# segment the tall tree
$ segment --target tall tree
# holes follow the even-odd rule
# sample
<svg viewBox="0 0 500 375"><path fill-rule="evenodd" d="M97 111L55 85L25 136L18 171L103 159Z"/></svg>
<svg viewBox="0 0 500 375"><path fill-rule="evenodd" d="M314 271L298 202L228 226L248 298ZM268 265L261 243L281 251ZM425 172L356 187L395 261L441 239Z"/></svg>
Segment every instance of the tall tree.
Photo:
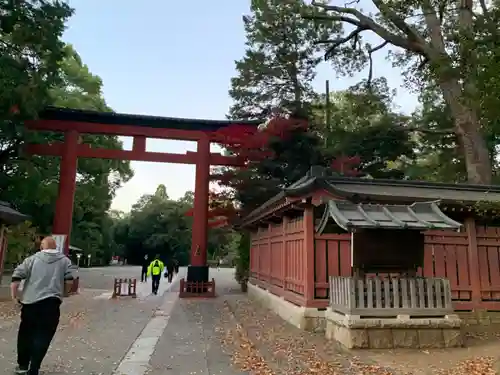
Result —
<svg viewBox="0 0 500 375"><path fill-rule="evenodd" d="M35 118L41 109L50 102L49 90L60 82L60 62L64 55L64 45L61 38L66 20L72 15L72 9L63 1L49 1L28 0L24 1L0 1L0 159L0 176L5 173L2 167L19 154L20 148L24 138L23 120Z"/></svg>
<svg viewBox="0 0 500 375"><path fill-rule="evenodd" d="M303 103L310 102L314 96L311 83L316 74L315 69L320 60L318 47L314 44L315 40L325 37L333 30L329 24L317 26L312 22L299 17L303 11L315 11L302 0L251 0L250 14L243 17L243 21L247 40L245 53L244 57L236 62L237 75L231 81L231 87L229 93L234 102L229 112L230 117L238 119L257 118L262 118L268 115L276 108L294 110L301 108Z"/></svg>
<svg viewBox="0 0 500 375"><path fill-rule="evenodd" d="M304 10L315 11L302 0L251 0L250 14L243 17L243 21L247 39L245 56L236 62L237 75L231 81L230 95L233 100L228 116L235 119L250 119L271 117L278 113L286 113L303 118L309 117L309 105L315 96L312 86L312 82L316 74L315 68L320 61L319 50L314 41L331 33L333 28L328 25L317 26L312 22L302 19L299 14ZM268 144L261 144L269 152L269 158L250 158L246 169L235 171L226 168L219 171L219 184L235 189L236 198L242 205L244 212L253 209L277 193L282 186L292 183L306 172L312 164L323 164L321 153L317 146L320 144L317 136L303 128L289 129L287 138L270 136ZM231 148L232 153L242 156L243 150Z"/></svg>
<svg viewBox="0 0 500 375"><path fill-rule="evenodd" d="M491 8L483 1L464 0L460 2L444 0L433 2L429 0L419 0L411 2L398 0L389 3L379 0L372 0L375 10L374 15L363 12L358 1L346 6L326 5L317 1L312 2L317 8L329 12L328 16L307 15L307 19L319 19L336 22L344 27L333 38L321 41L328 44L327 56L332 58L339 70L353 69L359 70L369 63L371 72L372 54L388 46L394 46L397 62L408 68L408 78L414 82L420 79L433 83L438 87L453 119L453 131L457 138L457 144L464 158L469 182L476 183L490 183L492 178L491 159L483 133L480 85L478 78L481 74L491 70L495 54L482 54L479 60L478 51L487 40L489 49L498 50L498 35L497 26L500 14L495 8L495 2L491 3ZM364 41L362 37L368 30L380 37L380 44L374 46Z"/></svg>
<svg viewBox="0 0 500 375"><path fill-rule="evenodd" d="M80 159L78 165L78 182L76 188L71 243L92 254L92 260L106 264L111 253L106 251L110 248L112 222L107 214L116 190L133 175L128 161L93 159ZM9 163L4 165L2 170L7 179L0 178L0 199L14 203L18 209L31 216L32 223L40 234L50 234L58 190L59 178L59 158L35 156L27 158L22 155L12 155ZM64 46L64 57L59 64L61 71L59 75L61 79L48 90L48 104L64 107L105 111L111 111L102 96L102 82L100 78L92 74L76 52L71 46ZM117 137L104 135L83 135L83 141L95 147L121 148L122 144ZM37 132L28 140L43 143L62 139L62 134L43 132Z"/></svg>

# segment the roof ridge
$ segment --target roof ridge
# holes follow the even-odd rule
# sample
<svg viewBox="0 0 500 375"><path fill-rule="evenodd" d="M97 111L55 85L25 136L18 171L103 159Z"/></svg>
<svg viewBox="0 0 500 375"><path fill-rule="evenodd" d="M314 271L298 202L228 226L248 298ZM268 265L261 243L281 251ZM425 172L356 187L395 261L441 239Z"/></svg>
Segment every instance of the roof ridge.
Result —
<svg viewBox="0 0 500 375"><path fill-rule="evenodd" d="M367 179L352 177L335 177L323 176L322 179L327 183L331 185L336 183L359 184L367 185L390 186L423 187L452 190L478 191L487 192L487 191L500 192L500 185L494 185L471 184L459 183L448 183L434 182L410 180L373 179Z"/></svg>

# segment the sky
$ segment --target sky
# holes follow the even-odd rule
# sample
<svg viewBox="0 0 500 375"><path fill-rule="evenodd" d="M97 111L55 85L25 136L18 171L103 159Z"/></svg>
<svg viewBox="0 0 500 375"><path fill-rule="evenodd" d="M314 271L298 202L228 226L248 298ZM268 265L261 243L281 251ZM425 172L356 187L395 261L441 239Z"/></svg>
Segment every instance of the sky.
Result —
<svg viewBox="0 0 500 375"><path fill-rule="evenodd" d="M174 117L214 119L224 119L231 102L228 92L231 77L235 75L234 62L244 55L245 42L242 15L248 14L250 0L212 1L197 0L185 1L147 0L140 2L133 0L108 1L96 0L69 0L70 5L75 9L64 36L65 41L72 44L93 73L101 77L104 83L103 92L108 105L117 112ZM127 212L143 194L153 194L159 184L165 184L169 197L176 199L184 195L185 191L194 190L194 166L159 163L131 162L135 176L119 189L111 208ZM416 98L403 88L400 73L380 56L375 65L375 76L387 76L390 86L398 90L397 103L402 111L409 112L416 106ZM351 78L337 77L336 73L326 62L319 67L314 86L319 92L324 90L325 80L329 80L332 91L347 88L367 76L361 74ZM147 139L147 151L179 153L196 150L196 144L189 142ZM132 139L123 138L125 149L131 149ZM370 8L371 0L361 0L361 7Z"/></svg>

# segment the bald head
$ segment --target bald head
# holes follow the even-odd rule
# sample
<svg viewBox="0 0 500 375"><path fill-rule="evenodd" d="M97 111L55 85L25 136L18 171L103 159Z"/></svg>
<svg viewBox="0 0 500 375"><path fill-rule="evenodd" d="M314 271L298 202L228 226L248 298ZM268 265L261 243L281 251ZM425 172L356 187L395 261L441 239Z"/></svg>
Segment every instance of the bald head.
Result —
<svg viewBox="0 0 500 375"><path fill-rule="evenodd" d="M40 249L43 250L48 250L50 249L55 250L57 247L56 242L53 237L52 237L49 236L42 239Z"/></svg>

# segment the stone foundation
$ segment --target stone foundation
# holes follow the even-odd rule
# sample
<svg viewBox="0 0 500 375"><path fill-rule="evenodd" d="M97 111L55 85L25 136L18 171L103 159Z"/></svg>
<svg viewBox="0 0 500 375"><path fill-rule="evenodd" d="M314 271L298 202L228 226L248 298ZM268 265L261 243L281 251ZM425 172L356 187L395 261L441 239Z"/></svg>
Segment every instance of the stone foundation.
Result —
<svg viewBox="0 0 500 375"><path fill-rule="evenodd" d="M325 335L327 339L336 341L349 349L382 349L405 348L441 348L460 347L464 346L464 340L461 328L461 319L455 315L450 315L443 318L420 318L416 319L405 316L401 316L395 319L386 319L380 318L366 319L355 316L342 315L328 309L325 315L326 319L326 326Z"/></svg>
<svg viewBox="0 0 500 375"><path fill-rule="evenodd" d="M277 296L266 290L252 284L248 283L248 297L257 302L266 308L272 311L289 323L301 329L316 332L325 332L325 311L314 308L309 308L298 306L287 301L282 297Z"/></svg>
<svg viewBox="0 0 500 375"><path fill-rule="evenodd" d="M466 325L479 325L484 326L495 325L500 324L500 311L489 311L482 309L477 310L468 312L457 312L457 314L462 320Z"/></svg>

